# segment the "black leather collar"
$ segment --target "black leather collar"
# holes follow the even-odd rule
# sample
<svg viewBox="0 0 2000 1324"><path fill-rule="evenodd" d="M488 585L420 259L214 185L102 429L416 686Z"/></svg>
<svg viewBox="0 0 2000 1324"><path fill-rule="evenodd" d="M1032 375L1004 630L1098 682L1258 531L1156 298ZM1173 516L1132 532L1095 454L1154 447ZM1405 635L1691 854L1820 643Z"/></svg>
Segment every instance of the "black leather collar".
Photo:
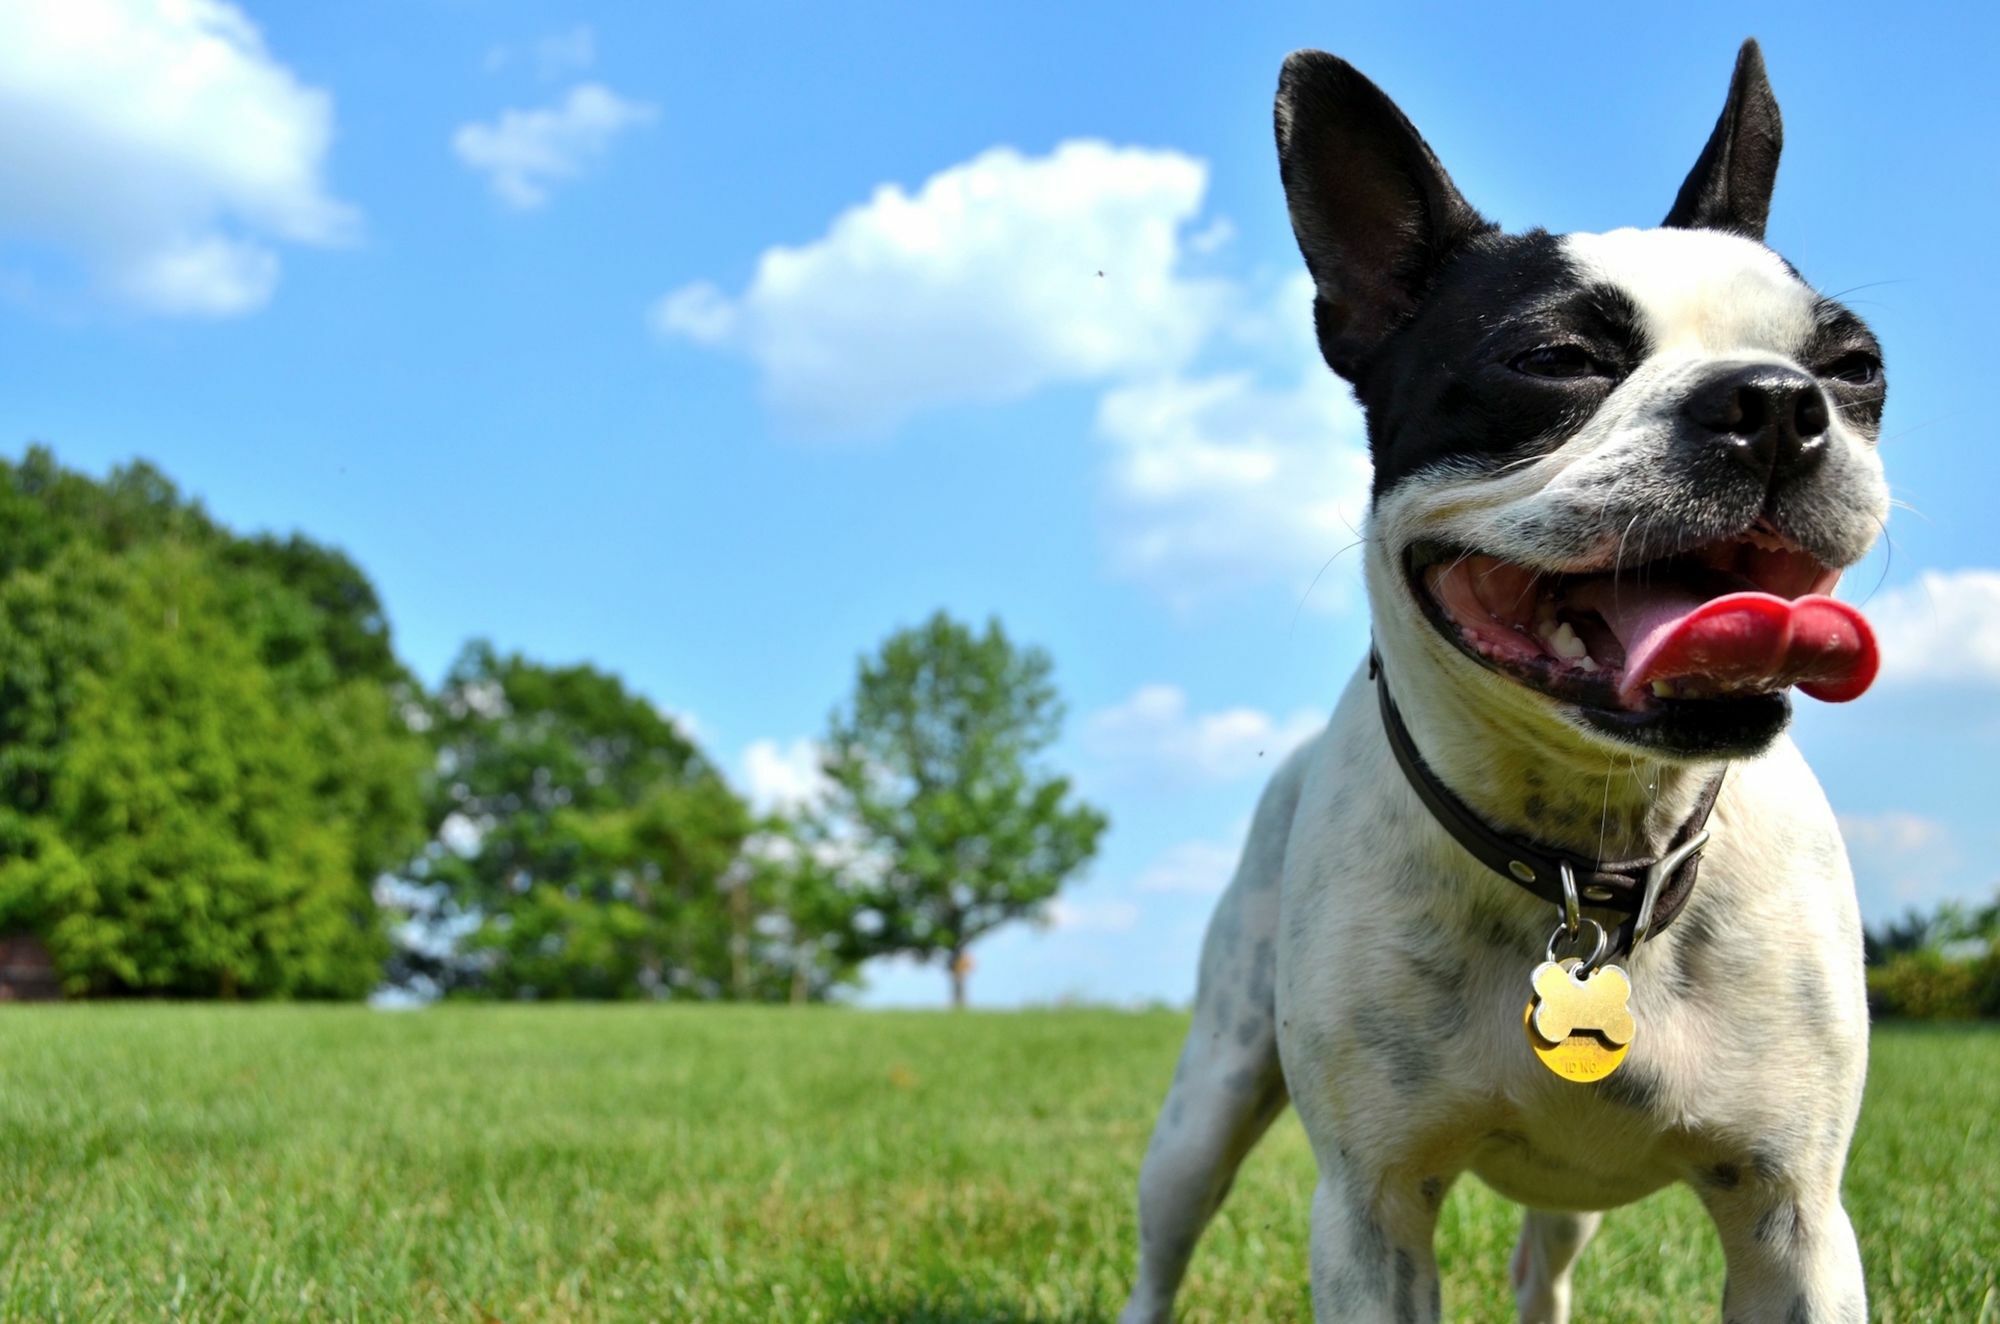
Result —
<svg viewBox="0 0 2000 1324"><path fill-rule="evenodd" d="M1688 850L1659 887L1646 933L1636 932L1649 874L1663 858L1671 859L1702 832L1719 795L1725 774L1719 772L1707 785L1692 812L1673 837L1666 856L1608 863L1590 861L1554 848L1507 835L1489 826L1447 788L1423 761L1381 675L1379 658L1371 652L1368 675L1375 681L1388 742L1411 787L1441 826L1478 861L1500 877L1563 909L1565 898L1561 876L1564 866L1571 872L1582 908L1613 912L1624 918L1610 933L1610 955L1627 954L1636 941L1660 932L1679 913L1693 889L1699 867L1700 847Z"/></svg>

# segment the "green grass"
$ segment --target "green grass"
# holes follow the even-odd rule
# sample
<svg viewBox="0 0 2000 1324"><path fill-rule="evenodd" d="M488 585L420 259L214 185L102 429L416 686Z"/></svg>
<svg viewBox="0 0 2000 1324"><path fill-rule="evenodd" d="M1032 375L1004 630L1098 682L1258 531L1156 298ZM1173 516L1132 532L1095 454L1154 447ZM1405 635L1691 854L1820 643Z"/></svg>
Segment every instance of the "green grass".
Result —
<svg viewBox="0 0 2000 1324"><path fill-rule="evenodd" d="M1122 1298L1131 1260L1133 1175L1184 1024L1178 1015L1057 1012L1007 1016L681 1008L451 1008L398 1017L345 1008L117 1006L7 1010L0 1030L0 1319L857 1321L863 1324L1106 1320ZM1977 1029L1879 1030L1869 1092L1847 1184L1879 1320L1977 1320L1994 1299L2000 1235L2000 1034ZM1198 1255L1183 1300L1187 1321L1303 1321L1309 1152L1289 1115L1254 1156ZM1578 1269L1582 1316L1623 1321L1714 1319L1723 1275L1715 1240L1692 1197L1675 1190L1613 1215ZM1447 1309L1456 1320L1511 1319L1503 1275L1516 1213L1469 1180L1449 1198L1440 1236Z"/></svg>

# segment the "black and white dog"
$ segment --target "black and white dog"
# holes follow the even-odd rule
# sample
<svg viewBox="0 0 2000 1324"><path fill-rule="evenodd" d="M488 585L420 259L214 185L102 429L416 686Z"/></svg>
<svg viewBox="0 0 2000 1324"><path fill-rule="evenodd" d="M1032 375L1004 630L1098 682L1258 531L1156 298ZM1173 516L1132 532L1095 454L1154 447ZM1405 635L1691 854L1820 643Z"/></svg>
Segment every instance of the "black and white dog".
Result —
<svg viewBox="0 0 2000 1324"><path fill-rule="evenodd" d="M1166 1321L1191 1251L1244 1156L1288 1101L1298 1109L1320 1169L1311 1214L1311 1294L1317 1320L1435 1321L1442 1310L1432 1235L1445 1192L1467 1170L1528 1209L1511 1270L1522 1320L1565 1320L1571 1266L1605 1210L1685 1180L1711 1211L1727 1257L1727 1321L1863 1321L1863 1272L1839 1187L1863 1086L1867 1028L1857 903L1833 813L1786 732L1790 687L1836 702L1867 688L1877 661L1867 622L1826 593L1877 538L1889 501L1875 445L1885 390L1877 342L1853 312L1818 294L1762 238L1780 150L1780 119L1755 43L1743 46L1722 117L1660 229L1505 235L1468 205L1403 113L1349 64L1317 51L1286 60L1275 106L1280 165L1295 233L1315 282L1318 343L1366 409L1375 474L1365 556L1376 652L1351 681L1326 731L1283 765L1262 797L1238 871L1206 934L1194 1020L1140 1177L1141 1263L1124 1324Z"/></svg>

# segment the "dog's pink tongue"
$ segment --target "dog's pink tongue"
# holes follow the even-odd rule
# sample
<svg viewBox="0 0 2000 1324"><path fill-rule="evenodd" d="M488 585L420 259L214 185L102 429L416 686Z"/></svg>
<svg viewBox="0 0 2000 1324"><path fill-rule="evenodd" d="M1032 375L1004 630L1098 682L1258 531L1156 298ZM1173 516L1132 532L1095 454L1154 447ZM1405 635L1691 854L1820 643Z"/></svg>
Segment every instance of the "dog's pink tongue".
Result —
<svg viewBox="0 0 2000 1324"><path fill-rule="evenodd" d="M1825 595L1808 595L1792 600L1750 590L1707 599L1692 586L1627 584L1621 590L1606 584L1586 605L1600 615L1625 648L1626 661L1619 697L1634 705L1658 681L1696 680L1701 692L1766 692L1793 685L1824 702L1844 702L1862 695L1876 676L1880 660L1872 631L1864 617L1852 607Z"/></svg>

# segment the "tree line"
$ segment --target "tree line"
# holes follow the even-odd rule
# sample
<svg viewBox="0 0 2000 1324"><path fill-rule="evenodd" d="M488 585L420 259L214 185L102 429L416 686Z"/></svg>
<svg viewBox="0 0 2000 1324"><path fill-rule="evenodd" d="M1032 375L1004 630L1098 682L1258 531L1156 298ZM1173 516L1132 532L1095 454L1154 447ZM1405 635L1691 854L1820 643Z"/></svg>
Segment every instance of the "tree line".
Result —
<svg viewBox="0 0 2000 1324"><path fill-rule="evenodd" d="M40 942L67 996L359 998L387 985L430 997L820 1000L857 981L862 962L896 952L942 964L962 1004L971 945L999 926L1036 915L1093 857L1107 820L1043 761L1063 718L1047 653L1012 642L997 621L975 629L940 612L861 659L852 695L832 713L822 745L826 795L786 814L756 814L684 728L615 675L590 665L551 665L472 640L437 687L426 687L398 657L376 589L343 552L305 538L231 532L143 461L93 480L38 447L0 466L0 935Z"/></svg>
<svg viewBox="0 0 2000 1324"><path fill-rule="evenodd" d="M2000 1019L2000 896L1983 907L1947 902L1928 913L1913 911L1864 935L1870 1010L1878 1018L1953 1020Z"/></svg>

